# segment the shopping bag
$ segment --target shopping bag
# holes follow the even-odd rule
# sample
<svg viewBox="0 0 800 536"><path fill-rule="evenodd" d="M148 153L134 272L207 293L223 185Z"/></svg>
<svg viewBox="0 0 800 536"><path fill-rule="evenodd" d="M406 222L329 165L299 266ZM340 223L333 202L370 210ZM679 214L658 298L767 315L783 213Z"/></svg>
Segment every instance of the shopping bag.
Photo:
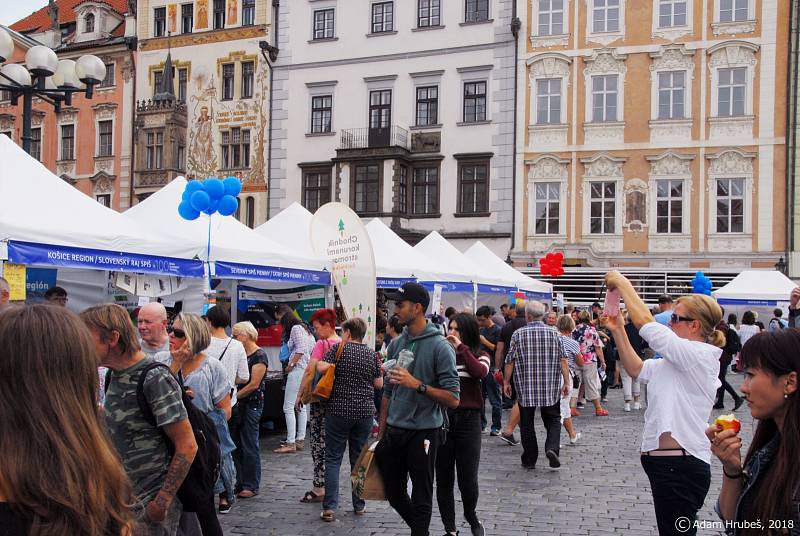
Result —
<svg viewBox="0 0 800 536"><path fill-rule="evenodd" d="M361 499L381 501L386 500L385 490L383 480L377 465L375 458L375 449L378 444L378 440L373 443L367 443L364 447L351 473L352 492Z"/></svg>

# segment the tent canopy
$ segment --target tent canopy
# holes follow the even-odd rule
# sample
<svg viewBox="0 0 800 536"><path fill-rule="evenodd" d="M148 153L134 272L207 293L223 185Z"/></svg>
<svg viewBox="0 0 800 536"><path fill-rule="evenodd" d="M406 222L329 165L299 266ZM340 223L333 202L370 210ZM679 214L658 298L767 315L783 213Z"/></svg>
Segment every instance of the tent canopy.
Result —
<svg viewBox="0 0 800 536"><path fill-rule="evenodd" d="M319 258L312 248L310 236L310 228L313 215L307 209L297 202L293 202L292 204L255 229L257 233L279 243L300 255L309 258Z"/></svg>
<svg viewBox="0 0 800 536"><path fill-rule="evenodd" d="M778 271L747 270L742 272L726 285L712 293L721 305L736 305L767 306L774 307L780 302L788 302L790 293L798 285Z"/></svg>
<svg viewBox="0 0 800 536"><path fill-rule="evenodd" d="M521 290L548 296L552 296L552 285L532 278L523 274L510 266L496 255L479 240L463 254L483 269L509 280L514 281L517 287Z"/></svg>
<svg viewBox="0 0 800 536"><path fill-rule="evenodd" d="M6 136L0 136L0 159L3 163L0 173L0 241L7 241L9 261L32 265L43 265L202 277L202 264L194 260L194 248L185 242L167 238L163 230L156 233L144 233L128 219L116 212L101 205L46 169L42 164L30 156Z"/></svg>
<svg viewBox="0 0 800 536"><path fill-rule="evenodd" d="M187 181L182 177L178 177L160 190L125 212L124 216L145 228L170 229L173 234L180 236L182 241L191 245L195 254L201 259L214 261L217 276L223 278L246 279L263 279L283 282L329 284L329 275L325 270L325 262L314 256L304 256L300 251L292 250L249 228L233 217L225 217L218 214L210 216L203 214L196 220L185 220L178 214L177 209ZM210 260L208 254L208 238L209 228L211 233Z"/></svg>

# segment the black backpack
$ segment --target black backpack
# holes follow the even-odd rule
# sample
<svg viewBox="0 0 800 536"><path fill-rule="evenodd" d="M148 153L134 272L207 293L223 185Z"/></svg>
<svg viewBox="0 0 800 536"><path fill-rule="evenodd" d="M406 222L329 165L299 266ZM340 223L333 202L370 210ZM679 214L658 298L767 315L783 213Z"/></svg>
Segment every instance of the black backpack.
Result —
<svg viewBox="0 0 800 536"><path fill-rule="evenodd" d="M214 422L193 404L192 399L188 396L181 380L177 379L182 389L182 398L197 444L197 452L190 468L177 493L185 511L194 512L208 504L209 498L213 496L213 488L220 474L221 462L219 439ZM154 362L145 366L139 377L136 394L139 407L146 421L154 427L158 427L155 418L144 394L144 382L147 375L150 371L158 367L166 368L172 374L171 368L162 363ZM172 442L162 429L158 428L170 452L170 456L174 455L174 446ZM106 378L105 387L107 392L111 376L110 371Z"/></svg>
<svg viewBox="0 0 800 536"><path fill-rule="evenodd" d="M726 335L726 340L725 345L723 349L728 355L733 356L740 352L742 347L740 338L737 332L733 328L728 328Z"/></svg>

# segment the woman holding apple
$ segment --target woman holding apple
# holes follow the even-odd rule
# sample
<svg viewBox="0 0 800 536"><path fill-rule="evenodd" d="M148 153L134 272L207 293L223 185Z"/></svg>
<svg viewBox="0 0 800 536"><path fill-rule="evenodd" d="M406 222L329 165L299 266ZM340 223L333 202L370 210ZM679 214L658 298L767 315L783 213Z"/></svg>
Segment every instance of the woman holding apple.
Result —
<svg viewBox="0 0 800 536"><path fill-rule="evenodd" d="M695 294L678 298L668 327L655 322L648 308L625 277L614 270L605 276L608 290L618 290L632 322L642 337L662 358L644 361L636 354L626 334L623 319L618 315L604 318L617 344L620 360L629 376L647 385L648 397L641 448L641 462L651 484L659 534L696 534L694 523L710 487L710 446L705 434L718 386L719 359L725 336L715 328L722 318L722 310L709 296Z"/></svg>
<svg viewBox="0 0 800 536"><path fill-rule="evenodd" d="M738 421L722 418L706 430L706 434L711 442L711 452L722 461L724 477L716 511L724 521L736 521L739 527L760 520L762 525L749 530L735 529L733 534L800 534L800 465L797 461L797 446L800 441L800 405L797 392L800 369L800 329L786 329L756 334L743 346L740 357L745 376L741 389L745 396L753 418L759 420L753 439L742 464Z"/></svg>

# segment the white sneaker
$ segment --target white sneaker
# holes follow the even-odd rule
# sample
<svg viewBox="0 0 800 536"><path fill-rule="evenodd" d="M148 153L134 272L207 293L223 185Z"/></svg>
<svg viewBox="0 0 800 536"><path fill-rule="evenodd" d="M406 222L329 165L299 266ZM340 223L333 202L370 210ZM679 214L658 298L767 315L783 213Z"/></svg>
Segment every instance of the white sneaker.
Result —
<svg viewBox="0 0 800 536"><path fill-rule="evenodd" d="M625 402L624 407L624 411L626 412L630 412L631 410L631 405L629 402Z"/></svg>
<svg viewBox="0 0 800 536"><path fill-rule="evenodd" d="M577 432L574 438L571 438L569 439L570 445L576 445L578 441L579 441L581 437L581 433L579 432Z"/></svg>
<svg viewBox="0 0 800 536"><path fill-rule="evenodd" d="M634 402L633 409L636 410L640 410L642 409L641 404L640 402Z"/></svg>

